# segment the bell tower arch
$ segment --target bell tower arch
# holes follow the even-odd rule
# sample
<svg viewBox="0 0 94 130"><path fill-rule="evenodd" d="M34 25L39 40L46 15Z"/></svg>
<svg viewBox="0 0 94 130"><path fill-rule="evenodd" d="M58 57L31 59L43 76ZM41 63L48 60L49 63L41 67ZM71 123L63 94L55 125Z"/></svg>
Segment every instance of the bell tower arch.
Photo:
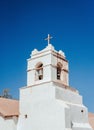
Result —
<svg viewBox="0 0 94 130"><path fill-rule="evenodd" d="M43 78L43 64L44 63L40 62L36 64L38 65L35 66L35 80L42 80Z"/></svg>

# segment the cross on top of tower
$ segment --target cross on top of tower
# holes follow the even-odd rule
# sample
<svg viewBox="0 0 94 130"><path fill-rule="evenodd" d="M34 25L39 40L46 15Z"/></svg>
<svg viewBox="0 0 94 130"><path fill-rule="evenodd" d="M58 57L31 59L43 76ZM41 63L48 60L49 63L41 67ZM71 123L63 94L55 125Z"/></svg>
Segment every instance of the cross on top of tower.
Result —
<svg viewBox="0 0 94 130"><path fill-rule="evenodd" d="M45 40L49 41L48 42L48 46L50 43L50 39L54 38L49 35L51 34L48 34L48 36Z"/></svg>

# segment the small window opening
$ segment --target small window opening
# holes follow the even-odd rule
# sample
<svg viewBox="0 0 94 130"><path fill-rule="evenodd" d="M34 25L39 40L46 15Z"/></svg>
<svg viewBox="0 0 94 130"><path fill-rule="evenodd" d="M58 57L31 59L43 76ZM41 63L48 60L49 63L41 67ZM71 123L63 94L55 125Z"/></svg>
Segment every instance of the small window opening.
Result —
<svg viewBox="0 0 94 130"><path fill-rule="evenodd" d="M82 114L84 111L85 110L81 110Z"/></svg>
<svg viewBox="0 0 94 130"><path fill-rule="evenodd" d="M27 118L27 114L26 113L25 118Z"/></svg>

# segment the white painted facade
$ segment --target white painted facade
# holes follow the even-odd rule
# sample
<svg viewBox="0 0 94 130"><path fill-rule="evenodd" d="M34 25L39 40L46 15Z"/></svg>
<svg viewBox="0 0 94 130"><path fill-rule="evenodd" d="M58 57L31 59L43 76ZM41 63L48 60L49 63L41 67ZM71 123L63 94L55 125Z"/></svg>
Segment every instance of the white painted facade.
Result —
<svg viewBox="0 0 94 130"><path fill-rule="evenodd" d="M12 117L4 117L0 116L0 130L17 130L17 126L18 118L16 116Z"/></svg>
<svg viewBox="0 0 94 130"><path fill-rule="evenodd" d="M64 53L61 50L57 52L51 44L47 44L49 45L44 49L45 50L39 51L36 49L33 50L31 54L31 58L27 60L28 64L27 65L27 86L24 87L20 89L20 114L17 127L17 130L92 130L92 129L88 122L88 112L87 108L83 105L82 98L78 91L74 89L69 86L68 62L65 57ZM59 65L60 69L57 69Z"/></svg>

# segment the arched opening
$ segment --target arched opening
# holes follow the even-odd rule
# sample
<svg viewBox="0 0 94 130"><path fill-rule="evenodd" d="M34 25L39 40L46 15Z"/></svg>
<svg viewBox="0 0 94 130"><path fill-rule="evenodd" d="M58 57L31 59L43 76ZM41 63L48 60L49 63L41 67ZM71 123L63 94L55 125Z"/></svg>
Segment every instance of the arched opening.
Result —
<svg viewBox="0 0 94 130"><path fill-rule="evenodd" d="M61 73L62 65L63 64L59 63L57 65L57 80L60 80L61 78Z"/></svg>
<svg viewBox="0 0 94 130"><path fill-rule="evenodd" d="M36 70L35 77L36 80L42 80L43 78L43 64L42 63L38 63L36 66Z"/></svg>

